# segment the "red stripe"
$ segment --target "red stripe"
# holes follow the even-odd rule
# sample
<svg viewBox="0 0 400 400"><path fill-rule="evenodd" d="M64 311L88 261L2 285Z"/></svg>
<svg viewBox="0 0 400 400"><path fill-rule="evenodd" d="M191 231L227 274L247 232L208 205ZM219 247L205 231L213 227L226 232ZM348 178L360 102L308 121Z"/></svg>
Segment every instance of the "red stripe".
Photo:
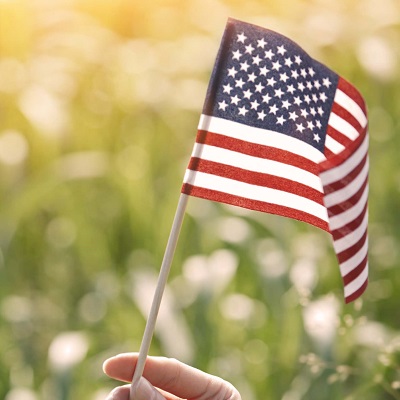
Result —
<svg viewBox="0 0 400 400"><path fill-rule="evenodd" d="M320 172L324 172L340 165L348 159L358 148L363 142L366 136L367 130L368 129L364 129L360 136L341 152L338 154L334 154L328 158L328 155L326 154L327 159L323 161L319 164Z"/></svg>
<svg viewBox="0 0 400 400"><path fill-rule="evenodd" d="M328 125L326 130L327 134L339 143L343 145L345 147L349 146L353 141L339 131L332 127L333 126ZM328 159L326 152L329 149L325 148L324 154Z"/></svg>
<svg viewBox="0 0 400 400"><path fill-rule="evenodd" d="M342 278L345 285L347 285L353 281L362 273L366 266L368 261L368 256L365 256L364 258L359 265Z"/></svg>
<svg viewBox="0 0 400 400"><path fill-rule="evenodd" d="M360 288L349 296L348 295L345 299L346 304L347 304L355 300L361 296L365 291L368 285L368 277L366 280Z"/></svg>
<svg viewBox="0 0 400 400"><path fill-rule="evenodd" d="M198 130L196 140L197 143L218 147L252 156L271 160L294 166L310 172L318 176L319 169L317 164L308 159L290 152L272 147L248 142L247 141L233 138L223 135L202 130Z"/></svg>
<svg viewBox="0 0 400 400"><path fill-rule="evenodd" d="M327 195L341 189L351 183L359 174L364 167L366 162L367 162L368 155L367 152L359 164L349 173L342 179L338 181L330 183L329 185L324 186L324 191L325 195Z"/></svg>
<svg viewBox="0 0 400 400"><path fill-rule="evenodd" d="M340 264L344 263L346 261L356 254L364 245L367 239L367 230L366 230L363 235L359 240L359 241L352 246L338 254L337 253L337 257L338 259Z"/></svg>
<svg viewBox="0 0 400 400"><path fill-rule="evenodd" d="M336 155L334 154L336 153L334 153L326 147L324 149L324 154L327 160L328 160Z"/></svg>
<svg viewBox="0 0 400 400"><path fill-rule="evenodd" d="M367 203L366 203L361 213L355 218L347 224L342 227L332 231L331 233L334 240L336 241L353 232L362 222L366 212L367 212L368 207Z"/></svg>
<svg viewBox="0 0 400 400"><path fill-rule="evenodd" d="M323 194L320 192L305 185L292 180L258 172L255 172L244 169L194 157L192 157L189 163L188 169L222 177L250 184L274 189L295 194L314 201L322 205L323 205Z"/></svg>
<svg viewBox="0 0 400 400"><path fill-rule="evenodd" d="M351 84L348 81L341 77L339 77L339 79L337 87L345 93L357 103L363 111L365 115L367 115L366 106L365 102L359 91Z"/></svg>
<svg viewBox="0 0 400 400"><path fill-rule="evenodd" d="M328 213L329 217L335 216L340 214L341 213L346 211L355 205L359 200L363 194L366 187L368 183L368 176L367 176L362 185L356 193L351 197L343 201L342 202L328 208Z"/></svg>
<svg viewBox="0 0 400 400"><path fill-rule="evenodd" d="M182 193L189 195L236 206L262 212L269 213L291 218L308 223L328 232L330 231L326 222L310 214L287 207L260 201L253 200L243 197L236 196L221 192L198 187L188 184L183 184L182 189Z"/></svg>
<svg viewBox="0 0 400 400"><path fill-rule="evenodd" d="M354 127L358 132L362 132L363 128L356 118L346 109L344 108L340 105L336 103L333 103L331 111L343 119Z"/></svg>

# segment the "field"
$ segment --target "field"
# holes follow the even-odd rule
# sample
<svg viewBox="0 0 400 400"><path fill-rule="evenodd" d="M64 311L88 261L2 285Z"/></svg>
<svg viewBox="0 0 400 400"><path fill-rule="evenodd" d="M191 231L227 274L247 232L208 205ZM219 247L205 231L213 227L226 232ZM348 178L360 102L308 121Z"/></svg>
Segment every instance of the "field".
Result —
<svg viewBox="0 0 400 400"><path fill-rule="evenodd" d="M227 18L233 17L278 31L299 43L307 52L353 83L367 100L370 124L369 287L360 300L345 306L342 283L330 236L317 228L282 217L249 211L195 198L190 199L163 301L150 354L173 357L228 380L238 388L244 400L400 400L400 317L399 313L400 257L400 121L400 3L395 0L247 0L130 0L0 0L0 398L7 400L102 400L116 383L102 374L102 363L108 356L139 349L151 300L193 144L209 78Z"/></svg>

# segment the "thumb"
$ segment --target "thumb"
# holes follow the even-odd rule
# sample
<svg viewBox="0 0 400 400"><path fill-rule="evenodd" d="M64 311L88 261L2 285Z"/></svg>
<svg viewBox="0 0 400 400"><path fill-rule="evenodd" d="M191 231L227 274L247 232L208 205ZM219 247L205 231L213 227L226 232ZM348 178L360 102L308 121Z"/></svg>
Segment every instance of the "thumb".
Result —
<svg viewBox="0 0 400 400"><path fill-rule="evenodd" d="M166 398L153 386L148 382L145 378L141 377L137 385L131 391L131 385L126 385L115 388L109 395L105 400L166 400Z"/></svg>
<svg viewBox="0 0 400 400"><path fill-rule="evenodd" d="M152 385L145 378L141 377L136 387L131 388L131 396L130 400L166 400L164 396Z"/></svg>

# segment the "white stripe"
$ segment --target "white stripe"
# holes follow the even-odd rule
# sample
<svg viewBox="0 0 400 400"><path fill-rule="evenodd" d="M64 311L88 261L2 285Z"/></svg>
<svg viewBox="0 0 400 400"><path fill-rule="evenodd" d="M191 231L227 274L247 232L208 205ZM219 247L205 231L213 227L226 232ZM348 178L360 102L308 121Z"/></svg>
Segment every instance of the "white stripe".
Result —
<svg viewBox="0 0 400 400"><path fill-rule="evenodd" d="M345 93L339 89L336 90L334 101L348 111L360 124L364 129L367 124L367 118L364 112L358 104L350 97Z"/></svg>
<svg viewBox="0 0 400 400"><path fill-rule="evenodd" d="M353 231L347 235L335 241L334 242L334 246L336 254L338 254L354 245L359 241L366 231L368 226L368 212L366 212L362 221L360 225Z"/></svg>
<svg viewBox="0 0 400 400"><path fill-rule="evenodd" d="M192 156L206 160L236 167L250 171L273 175L295 181L317 190L322 193L323 193L322 185L319 176L318 176L300 168L283 163L262 158L252 156L218 147L195 143Z"/></svg>
<svg viewBox="0 0 400 400"><path fill-rule="evenodd" d="M349 123L345 120L339 116L332 112L328 121L328 124L336 130L338 131L347 137L352 140L354 140L359 136L359 132Z"/></svg>
<svg viewBox="0 0 400 400"><path fill-rule="evenodd" d="M322 152L321 152L312 146L300 140L281 133L264 129L249 126L220 118L205 115L201 115L198 127L199 130L204 130L253 143L277 148L299 155L316 163L320 163L326 159Z"/></svg>
<svg viewBox="0 0 400 400"><path fill-rule="evenodd" d="M352 207L344 212L334 216L329 219L329 226L331 231L338 229L344 226L359 216L367 202L368 196L368 190L369 186L367 184L363 193L358 202Z"/></svg>
<svg viewBox="0 0 400 400"><path fill-rule="evenodd" d="M322 205L301 196L278 190L245 183L234 180L196 171L187 170L184 179L184 183L203 188L217 191L258 201L266 202L305 212L327 222L328 218L326 208Z"/></svg>
<svg viewBox="0 0 400 400"><path fill-rule="evenodd" d="M326 135L325 143L325 147L333 153L335 154L339 154L341 152L345 149L345 147L330 136L328 135Z"/></svg>
<svg viewBox="0 0 400 400"><path fill-rule="evenodd" d="M362 143L356 151L343 163L336 167L323 172L320 175L320 177L324 186L336 181L340 180L353 170L361 161L364 157L368 150L368 136L367 134Z"/></svg>
<svg viewBox="0 0 400 400"><path fill-rule="evenodd" d="M353 294L354 293L365 283L368 277L368 262L360 275L355 279L345 286L344 290L344 294L346 298Z"/></svg>
<svg viewBox="0 0 400 400"><path fill-rule="evenodd" d="M328 208L336 204L342 203L352 197L361 187L364 183L368 176L369 168L368 158L363 168L355 179L350 182L346 184L346 186L341 189L334 192L324 197L324 205Z"/></svg>
<svg viewBox="0 0 400 400"><path fill-rule="evenodd" d="M358 267L363 260L366 256L368 252L368 237L367 237L363 246L358 252L349 259L343 263L340 264L340 269L342 277L343 276L345 276L357 267Z"/></svg>

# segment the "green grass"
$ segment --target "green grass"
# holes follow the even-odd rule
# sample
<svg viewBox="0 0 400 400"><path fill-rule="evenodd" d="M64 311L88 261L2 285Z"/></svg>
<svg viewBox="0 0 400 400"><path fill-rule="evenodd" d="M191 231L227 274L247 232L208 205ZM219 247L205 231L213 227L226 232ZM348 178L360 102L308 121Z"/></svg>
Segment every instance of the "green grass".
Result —
<svg viewBox="0 0 400 400"><path fill-rule="evenodd" d="M398 70L399 4L389 1L280 1L155 1L148 3L121 0L116 2L87 0L80 2L22 1L0 1L0 399L76 399L101 400L114 384L101 373L102 360L121 351L138 351L147 315L145 302L150 301L178 200L183 175L193 145L198 120L216 51L228 16L264 25L292 37L313 55L354 83L367 99L370 117L370 286L360 302L344 306L342 286L330 238L321 230L284 218L240 210L190 198L151 352L177 358L231 381L241 391L243 399L312 400L373 400L400 399L398 300L400 219L400 176L398 170L400 89ZM304 287L294 284L307 273ZM55 364L54 350L65 363ZM32 397L18 392L26 388ZM61 348L53 350L61 337ZM71 331L79 335L60 336Z"/></svg>

